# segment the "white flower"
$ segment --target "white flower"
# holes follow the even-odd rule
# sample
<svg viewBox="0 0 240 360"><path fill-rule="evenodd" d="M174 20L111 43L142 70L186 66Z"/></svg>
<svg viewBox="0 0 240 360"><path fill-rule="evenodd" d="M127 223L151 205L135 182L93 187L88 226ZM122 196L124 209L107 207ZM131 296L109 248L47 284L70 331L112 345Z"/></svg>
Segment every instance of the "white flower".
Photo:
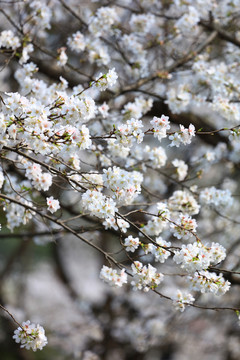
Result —
<svg viewBox="0 0 240 360"><path fill-rule="evenodd" d="M139 244L139 238L133 238L133 236L131 235L126 238L125 237L124 246L126 247L126 251L133 252L138 248Z"/></svg>
<svg viewBox="0 0 240 360"><path fill-rule="evenodd" d="M169 198L168 202L168 206L171 211L180 211L186 214L186 213L190 215L194 215L199 213L200 207L194 197L189 193L186 191L178 190L173 193L173 195Z"/></svg>
<svg viewBox="0 0 240 360"><path fill-rule="evenodd" d="M107 74L106 74L108 85L108 86L112 87L116 82L116 81L118 78L118 76L115 70L115 68L112 68L114 69L109 70Z"/></svg>
<svg viewBox="0 0 240 360"><path fill-rule="evenodd" d="M207 271L198 271L200 272L195 272L193 276L189 276L189 279L191 283L191 287L193 290L200 291L203 293L213 292L216 295L222 295L226 293L230 288L231 283L223 278L222 274L217 275L216 273Z"/></svg>
<svg viewBox="0 0 240 360"><path fill-rule="evenodd" d="M129 24L133 31L133 32L140 33L144 33L151 32L151 29L154 27L155 23L155 16L149 13L145 14L141 14L139 15L133 14L130 19Z"/></svg>
<svg viewBox="0 0 240 360"><path fill-rule="evenodd" d="M22 345L20 347L28 350L31 349L35 352L37 349L42 350L44 346L48 343L47 338L45 335L45 331L43 327L39 325L31 324L29 320L27 321L22 323L21 327L17 327L19 328L14 331L14 334L13 339L15 339L16 343L20 343Z"/></svg>
<svg viewBox="0 0 240 360"><path fill-rule="evenodd" d="M34 50L34 48L32 44L29 44L25 46L22 51L22 55L19 61L19 65L20 63L21 65L27 62L30 57L29 58L29 53L33 52Z"/></svg>
<svg viewBox="0 0 240 360"><path fill-rule="evenodd" d="M0 37L0 47L2 47L11 48L15 50L16 49L21 46L20 39L16 36L14 36L13 32L10 30L5 30L1 32Z"/></svg>
<svg viewBox="0 0 240 360"><path fill-rule="evenodd" d="M172 162L173 166L177 168L177 170L178 180L180 181L184 180L187 175L188 167L188 165L183 161L178 159L174 159Z"/></svg>
<svg viewBox="0 0 240 360"><path fill-rule="evenodd" d="M171 224L171 228L173 229L173 235L179 239L183 238L186 240L193 236L193 234L191 234L196 232L197 224L196 220L191 218L191 216L183 214L181 214L180 213L179 218L176 222L176 226L175 224Z"/></svg>
<svg viewBox="0 0 240 360"><path fill-rule="evenodd" d="M156 243L160 246L156 246L154 251L153 254L155 257L155 261L157 262L164 263L165 261L171 254L167 249L164 248L169 247L171 246L171 242L166 242L166 241L161 238L163 237L157 237L156 239Z"/></svg>
<svg viewBox="0 0 240 360"><path fill-rule="evenodd" d="M175 24L176 29L177 31L181 31L184 33L189 33L194 30L194 28L199 21L200 20L199 13L195 7L191 6L189 6L188 9L188 13L185 13Z"/></svg>
<svg viewBox="0 0 240 360"><path fill-rule="evenodd" d="M57 63L59 66L63 66L66 65L66 64L68 60L68 56L66 54L66 48L63 47L59 49L59 54Z"/></svg>
<svg viewBox="0 0 240 360"><path fill-rule="evenodd" d="M126 104L125 104L123 109L122 112L124 115L124 119L131 119L129 118L139 119L150 110L153 104L153 100L151 98L145 99L144 98L140 96L135 98L134 102L129 102Z"/></svg>
<svg viewBox="0 0 240 360"><path fill-rule="evenodd" d="M177 294L172 298L173 302L174 307L175 305L176 310L178 310L182 312L185 310L185 306L187 305L191 305L195 300L195 298L189 293L190 294L183 293L179 290L177 290Z"/></svg>
<svg viewBox="0 0 240 360"><path fill-rule="evenodd" d="M190 144L192 140L192 136L193 138L195 135L195 129L194 125L190 124L188 129L186 128L184 128L184 126L180 124L180 131L175 133L174 134L169 136L169 140L172 140L172 143L170 144L171 148L173 146L180 147L178 146L182 143L185 145Z"/></svg>
<svg viewBox="0 0 240 360"><path fill-rule="evenodd" d="M103 75L102 73L100 74L99 75L96 80L93 84L94 87L97 87L100 91L104 91L105 90L109 87L111 87L115 84L118 77L117 73L115 72L115 68L112 69L108 71L108 73Z"/></svg>
<svg viewBox="0 0 240 360"><path fill-rule="evenodd" d="M84 51L86 45L84 35L79 31L75 32L77 33L72 34L72 37L69 37L67 41L67 44L70 46L71 50L76 51L78 53L82 51Z"/></svg>
<svg viewBox="0 0 240 360"><path fill-rule="evenodd" d="M162 167L165 166L167 160L167 156L165 151L163 147L155 147L151 149L148 145L144 147L144 151L149 161L150 159L150 163L154 168L158 168L157 169Z"/></svg>
<svg viewBox="0 0 240 360"><path fill-rule="evenodd" d="M60 205L58 200L54 199L52 195L51 197L47 198L49 197L46 198L48 207L48 211L50 211L52 213L56 212L59 208L60 210Z"/></svg>
<svg viewBox="0 0 240 360"><path fill-rule="evenodd" d="M152 118L154 119L149 122L153 125L153 129L154 137L157 137L160 142L162 139L167 137L167 130L170 129L170 122L168 121L169 117L164 115L162 115L161 118L159 118L155 116Z"/></svg>
<svg viewBox="0 0 240 360"><path fill-rule="evenodd" d="M223 190L217 189L214 187L209 187L211 188L206 188L200 192L200 194L199 199L201 203L210 205L211 204L212 204L217 207L221 206L224 207L228 207L232 205L233 201L233 199L231 193L229 189Z"/></svg>
<svg viewBox="0 0 240 360"><path fill-rule="evenodd" d="M128 228L130 227L130 225L127 221L118 218L117 221L114 217L110 218L109 216L103 223L104 226L106 230L110 228L112 228L117 231L118 230L120 229L121 232L126 233Z"/></svg>
<svg viewBox="0 0 240 360"><path fill-rule="evenodd" d="M96 216L96 217L105 219L114 217L116 209L115 205L116 205L112 198L108 198L100 192L95 190L88 190L83 194L82 199L82 205L85 210L89 211L92 216Z"/></svg>
<svg viewBox="0 0 240 360"><path fill-rule="evenodd" d="M132 118L131 119L126 121L126 123L118 125L118 131L116 132L117 140L118 142L124 146L129 146L133 145L133 140L135 140L136 138L137 143L141 143L143 140L144 134L141 129L143 126L142 122L143 121Z"/></svg>
<svg viewBox="0 0 240 360"><path fill-rule="evenodd" d="M115 270L104 265L103 266L100 272L100 279L107 283L111 286L120 287L125 283L127 283L127 274L125 273L125 269L122 269L119 274L117 271L118 270Z"/></svg>
<svg viewBox="0 0 240 360"><path fill-rule="evenodd" d="M180 251L176 251L173 259L177 264L181 264L182 268L189 272L193 272L197 270L204 270L208 268L210 264L215 264L220 262L225 259L226 255L226 250L220 245L216 243L212 243L210 247L208 247L199 242L194 242L196 243L186 245L182 245L182 249Z"/></svg>
<svg viewBox="0 0 240 360"><path fill-rule="evenodd" d="M114 194L119 203L124 204L131 204L132 202L137 196L141 191L141 184L143 180L142 174L136 171L129 172L118 167L114 166L113 168L103 169L103 177L104 185L110 189Z"/></svg>
<svg viewBox="0 0 240 360"><path fill-rule="evenodd" d="M99 105L98 110L100 114L101 114L103 118L106 118L108 115L109 107L107 103L105 102L100 106Z"/></svg>
<svg viewBox="0 0 240 360"><path fill-rule="evenodd" d="M131 283L132 287L133 285L133 290L142 290L142 288L144 292L148 292L150 289L154 289L163 281L164 275L160 273L157 273L157 269L155 268L150 264L147 265L149 266L143 266L142 262L136 261L132 264L133 280Z"/></svg>
<svg viewBox="0 0 240 360"><path fill-rule="evenodd" d="M89 31L97 37L98 37L105 33L109 33L111 29L111 26L118 21L118 17L117 13L115 9L110 7L100 7L102 8L98 8L98 9L95 16L93 17L89 26Z"/></svg>

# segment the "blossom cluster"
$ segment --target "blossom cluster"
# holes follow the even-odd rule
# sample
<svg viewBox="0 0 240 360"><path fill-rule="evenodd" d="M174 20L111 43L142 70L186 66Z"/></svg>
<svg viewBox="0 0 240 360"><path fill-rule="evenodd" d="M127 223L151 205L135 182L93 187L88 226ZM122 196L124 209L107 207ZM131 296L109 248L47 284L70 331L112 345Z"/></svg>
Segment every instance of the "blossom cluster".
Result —
<svg viewBox="0 0 240 360"><path fill-rule="evenodd" d="M139 243L139 238L133 238L132 234L131 236L130 234L126 239L125 237L124 244L125 248L126 246L126 251L131 252L135 252L135 250L139 247L140 241Z"/></svg>
<svg viewBox="0 0 240 360"><path fill-rule="evenodd" d="M193 272L197 270L207 269L211 264L216 264L220 262L225 259L226 255L226 250L220 245L216 243L212 243L210 247L205 246L199 242L194 242L193 244L183 245L180 251L176 251L173 259L177 264L181 264L181 267L189 272Z"/></svg>
<svg viewBox="0 0 240 360"><path fill-rule="evenodd" d="M197 225L197 223L195 219L192 219L192 217L188 215L182 214L181 215L180 213L179 218L174 225L172 222L171 227L173 232L173 236L174 236L179 239L183 238L185 240L191 238L196 231Z"/></svg>
<svg viewBox="0 0 240 360"><path fill-rule="evenodd" d="M168 206L171 211L180 211L185 214L192 215L198 214L200 209L200 205L196 201L195 197L188 192L186 191L178 190L173 193L173 194L168 200Z"/></svg>
<svg viewBox="0 0 240 360"><path fill-rule="evenodd" d="M115 270L104 265L103 266L100 273L100 279L107 283L111 286L122 287L123 283L127 283L127 275L124 268L118 274L117 270Z"/></svg>
<svg viewBox="0 0 240 360"><path fill-rule="evenodd" d="M171 254L168 250L167 248L171 246L171 242L168 242L163 239L161 238L163 237L157 237L155 240L156 244L157 245L155 245L151 243L145 244L141 244L142 247L146 255L147 254L151 254L154 256L154 260L157 262L164 263L166 259L168 259Z"/></svg>
<svg viewBox="0 0 240 360"><path fill-rule="evenodd" d="M90 32L96 36L100 36L104 34L105 32L109 32L111 30L111 26L119 19L115 9L111 7L102 7L97 9L96 13L91 20L89 27Z"/></svg>
<svg viewBox="0 0 240 360"><path fill-rule="evenodd" d="M16 36L15 36L13 32L10 30L5 30L0 33L0 47L10 48L15 50L16 49L21 46L20 39Z"/></svg>
<svg viewBox="0 0 240 360"><path fill-rule="evenodd" d="M123 117L126 120L133 118L135 119L139 119L145 114L152 108L153 102L152 98L145 99L144 97L140 96L135 98L134 102L129 102L126 104L124 106L122 111Z"/></svg>
<svg viewBox="0 0 240 360"><path fill-rule="evenodd" d="M59 208L60 210L60 205L58 200L53 198L53 196L49 197L48 199L48 197L46 198L48 207L48 211L50 211L52 213L56 212Z"/></svg>
<svg viewBox="0 0 240 360"><path fill-rule="evenodd" d="M153 235L157 236L166 228L168 224L166 220L166 218L170 218L170 212L168 208L166 203L160 202L158 203L157 204L157 208L160 216L152 216L152 217L142 229L144 233L151 236ZM160 215L162 214L163 216Z"/></svg>
<svg viewBox="0 0 240 360"><path fill-rule="evenodd" d="M172 298L174 307L181 312L183 312L184 311L186 306L193 304L193 303L195 300L195 298L189 293L183 293L179 290L178 289L176 295Z"/></svg>
<svg viewBox="0 0 240 360"><path fill-rule="evenodd" d="M133 286L133 290L142 290L147 293L150 289L154 289L163 281L164 275L160 273L158 273L156 268L155 268L150 264L143 266L142 262L136 261L132 264L133 281L132 279L131 284Z"/></svg>
<svg viewBox="0 0 240 360"><path fill-rule="evenodd" d="M161 146L152 148L151 149L149 145L146 145L144 149L145 156L147 157L148 163L148 164L152 166L153 168L158 169L166 165L167 157L167 155L165 149L162 147Z"/></svg>
<svg viewBox="0 0 240 360"><path fill-rule="evenodd" d="M173 166L177 168L176 173L177 171L178 179L180 181L184 180L187 175L188 170L188 166L183 160L175 159L172 162Z"/></svg>
<svg viewBox="0 0 240 360"><path fill-rule="evenodd" d="M127 120L127 122L118 126L118 130L115 132L119 143L125 146L130 146L130 147L134 144L134 140L138 141L136 142L140 144L143 140L144 134L141 129L143 126L142 122L143 121L132 118L129 120Z"/></svg>
<svg viewBox="0 0 240 360"><path fill-rule="evenodd" d="M106 230L112 228L116 231L120 229L121 232L126 233L128 229L130 226L128 222L120 218L110 217L107 217L103 223L103 227L104 226Z"/></svg>
<svg viewBox="0 0 240 360"><path fill-rule="evenodd" d="M189 276L189 280L191 284L191 287L193 290L200 291L203 293L207 293L210 292L216 295L222 295L226 293L230 288L230 284L231 285L229 281L224 279L221 273L219 274L214 273L216 272L202 271L198 271L200 272L196 272L191 276Z"/></svg>
<svg viewBox="0 0 240 360"><path fill-rule="evenodd" d="M170 127L169 117L167 116L162 115L161 118L159 118L155 116L149 123L153 125L153 129L154 137L157 137L160 142L162 139L167 137L167 130L171 128Z"/></svg>
<svg viewBox="0 0 240 360"><path fill-rule="evenodd" d="M171 142L170 146L174 146L179 147L181 143L182 144L186 145L191 143L192 139L195 135L195 128L193 124L191 124L190 123L189 128L184 128L184 126L182 125L180 125L180 130L179 132L175 132L174 134L169 136L169 139L173 142Z"/></svg>
<svg viewBox="0 0 240 360"><path fill-rule="evenodd" d="M25 200L23 200L18 204L11 202L12 203L7 203L5 207L5 211L7 211L6 217L7 221L7 225L10 230L13 231L15 227L17 227L22 224L26 224L32 219L35 214L35 212L28 209L27 208L28 206L33 207L33 206L32 202ZM20 204L22 203L23 205Z"/></svg>
<svg viewBox="0 0 240 360"><path fill-rule="evenodd" d="M112 218L115 214L116 208L115 203L112 198L108 198L100 192L96 190L87 190L82 196L81 202L82 206L85 211L88 211L94 216L105 219L108 218Z"/></svg>
<svg viewBox="0 0 240 360"><path fill-rule="evenodd" d="M113 69L109 70L107 74L100 74L94 83L94 87L98 88L100 91L104 91L105 90L109 87L111 87L115 84L118 77L117 73L116 72L114 67Z"/></svg>
<svg viewBox="0 0 240 360"><path fill-rule="evenodd" d="M47 172L43 173L40 165L36 163L33 163L29 162L24 164L26 169L26 177L31 180L32 180L32 184L37 190L41 190L46 191L49 189L52 184L52 175Z"/></svg>
<svg viewBox="0 0 240 360"><path fill-rule="evenodd" d="M214 187L209 187L211 188L206 188L200 192L200 197L199 195L200 202L204 204L211 205L211 204L217 207L228 207L232 205L233 201L233 199L231 193L229 189L223 190L217 189Z"/></svg>
<svg viewBox="0 0 240 360"><path fill-rule="evenodd" d="M20 348L24 348L28 350L31 349L35 352L37 349L42 350L44 346L46 346L48 342L46 337L44 328L38 324L36 325L28 320L28 321L22 323L21 327L19 327L14 331L14 335L13 338L16 342L21 344Z"/></svg>
<svg viewBox="0 0 240 360"><path fill-rule="evenodd" d="M136 171L129 172L118 167L114 166L113 168L104 169L103 180L104 184L107 188L111 189L117 199L118 203L125 204L131 204L136 197L141 191L141 184L143 180L143 177L141 173Z"/></svg>

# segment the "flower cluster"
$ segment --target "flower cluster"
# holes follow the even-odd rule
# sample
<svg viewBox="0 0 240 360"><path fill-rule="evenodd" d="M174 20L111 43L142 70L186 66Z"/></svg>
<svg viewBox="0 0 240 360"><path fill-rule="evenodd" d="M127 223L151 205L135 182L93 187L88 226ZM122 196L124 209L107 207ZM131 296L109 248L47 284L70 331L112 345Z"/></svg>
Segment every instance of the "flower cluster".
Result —
<svg viewBox="0 0 240 360"><path fill-rule="evenodd" d="M226 293L230 288L230 282L224 279L221 273L217 275L216 273L207 271L198 271L200 272L195 272L193 276L189 276L189 280L191 284L191 287L193 290L200 291L203 293L208 293L208 292L212 293L216 295L222 295Z"/></svg>
<svg viewBox="0 0 240 360"><path fill-rule="evenodd" d="M33 15L32 15L37 24L39 30L48 29L52 28L50 22L52 18L52 11L50 7L45 3L39 0L35 0L30 2L30 7L31 7L33 11Z"/></svg>
<svg viewBox="0 0 240 360"><path fill-rule="evenodd" d="M86 233L86 242L101 235L104 230L112 234L113 244L99 244L94 247L104 254L110 264L118 265L119 269L103 266L99 277L111 286L121 287L128 281L127 274L132 275L133 290L154 291L163 280L163 273L172 275L163 290L170 284L176 287L172 299L174 307L181 312L195 301L192 295L178 290L178 283L187 278L187 285L194 290L221 295L231 286L214 267L224 259L231 246L237 243L240 222L237 180L240 154L240 112L239 31L234 32L239 26L240 1L171 0L103 1L93 0L83 6L76 0L67 1L47 0L21 1L9 1L14 5L0 11L1 20L0 45L2 55L5 59L3 77L12 75L6 84L9 91L0 97L0 149L1 153L0 182L2 210L6 213L7 227L11 230L32 221L29 227L36 230L34 237L40 243L45 241L46 227L61 231L61 227L81 239L78 231ZM22 347L36 351L47 343L43 328L27 321L15 331L14 338ZM201 241L208 236L224 245L226 249L217 242L205 243ZM216 169L215 183L222 184L220 189L210 185ZM11 92L13 79L18 83L17 92ZM75 349L85 357L93 355L84 353L85 349ZM149 341L150 336L136 340L140 343ZM190 144L180 154L178 147ZM62 37L60 28L70 30ZM57 219L50 215L61 209ZM135 261L131 266L128 260L140 259L144 262ZM166 114L171 114L173 125L162 110ZM215 146L223 133L227 135ZM7 30L10 25L19 32ZM200 119L207 113L206 123ZM209 143L201 146L201 138ZM170 294L161 294L170 300ZM221 219L216 208L221 210ZM192 217L198 214L197 221Z"/></svg>
<svg viewBox="0 0 240 360"><path fill-rule="evenodd" d="M103 223L104 226L106 230L110 228L112 228L116 231L119 230L124 233L126 233L128 228L130 227L129 223L121 218L109 217L110 218L106 218L106 219Z"/></svg>
<svg viewBox="0 0 240 360"><path fill-rule="evenodd" d="M120 44L124 51L131 60L132 64L133 64L131 69L129 70L128 68L128 72L130 76L140 78L138 77L143 77L149 74L148 63L146 57L147 57L147 53L143 45L139 40L139 38L137 34L131 33L129 34L124 34L121 38Z"/></svg>
<svg viewBox="0 0 240 360"><path fill-rule="evenodd" d="M68 38L67 44L68 44L71 49L72 50L77 52L78 53L82 51L84 51L86 44L84 37L84 35L79 31L75 32L77 33L72 34L72 36Z"/></svg>
<svg viewBox="0 0 240 360"><path fill-rule="evenodd" d="M146 33L151 32L152 27L155 23L155 16L149 13L145 14L142 14L138 15L134 14L132 15L129 23L132 30L133 31L137 33Z"/></svg>
<svg viewBox="0 0 240 360"><path fill-rule="evenodd" d="M139 238L133 238L132 234L131 236L130 234L126 239L125 237L124 244L125 248L126 246L126 251L131 252L135 252L135 251L139 246L140 245Z"/></svg>
<svg viewBox="0 0 240 360"><path fill-rule="evenodd" d="M89 26L89 31L96 36L100 36L107 32L107 34L110 30L112 25L118 21L118 16L115 9L110 7L102 7L97 9L97 11L95 15L92 19Z"/></svg>
<svg viewBox="0 0 240 360"><path fill-rule="evenodd" d="M143 244L144 243L141 244L143 251L144 249L145 254L149 254L149 253L153 255L156 262L164 263L165 261L171 254L166 248L170 247L171 246L171 242L168 242L163 239L161 238L163 237L157 237L155 240L155 241L157 245L151 244L153 243Z"/></svg>
<svg viewBox="0 0 240 360"><path fill-rule="evenodd" d="M22 54L22 55L19 61L19 64L23 65L24 64L28 61L30 57L29 53L33 52L34 50L34 48L32 44L30 43L23 47Z"/></svg>
<svg viewBox="0 0 240 360"><path fill-rule="evenodd" d="M131 120L127 120L127 122L118 126L118 130L115 132L119 143L126 146L132 146L134 141L134 139L138 142L136 143L141 143L143 140L144 134L141 129L142 129L143 125L141 120L137 120L133 118L129 119Z"/></svg>
<svg viewBox="0 0 240 360"><path fill-rule="evenodd" d="M183 214L180 214L178 219L174 225L172 222L171 227L173 231L173 235L179 239L184 238L182 239L186 240L193 236L193 234L191 234L196 232L197 224L196 220L191 218L191 216Z"/></svg>
<svg viewBox="0 0 240 360"><path fill-rule="evenodd" d="M16 36L14 36L14 33L10 30L5 30L1 32L0 37L0 47L10 48L12 49L16 49L21 46L20 42L20 39Z"/></svg>
<svg viewBox="0 0 240 360"><path fill-rule="evenodd" d="M110 153L113 157L118 157L125 158L129 155L130 149L130 147L125 146L117 141L116 139L110 139L108 142L108 149Z"/></svg>
<svg viewBox="0 0 240 360"><path fill-rule="evenodd" d="M181 143L182 144L186 145L191 143L192 139L195 135L195 129L194 125L190 124L188 129L183 127L185 126L181 125L180 126L180 130L179 132L175 132L174 134L169 136L169 140L171 140L172 141L170 145L170 146L174 146L179 147Z"/></svg>
<svg viewBox="0 0 240 360"><path fill-rule="evenodd" d="M194 242L196 243L186 245L182 245L182 249L180 251L176 251L173 259L177 264L181 264L181 267L189 272L193 272L197 270L207 269L211 264L216 264L220 262L225 259L226 255L226 250L220 245L216 243L212 243L210 247L205 246L199 242Z"/></svg>
<svg viewBox="0 0 240 360"><path fill-rule="evenodd" d="M33 206L33 205L30 201L24 200L22 201L23 205L17 204L12 202L12 203L7 204L7 205L5 209L7 212L6 216L7 220L7 226L12 232L15 227L17 227L21 224L27 224L32 218L35 214L35 212L27 209L26 207L28 206L34 207ZM16 200L19 200L18 196ZM26 206L25 208L24 205Z"/></svg>
<svg viewBox="0 0 240 360"><path fill-rule="evenodd" d="M154 217L150 220L148 220L147 224L143 227L142 231L148 235L152 236L153 235L157 236L158 235L160 234L167 225L166 221L163 220L159 217Z"/></svg>
<svg viewBox="0 0 240 360"><path fill-rule="evenodd" d="M151 236L153 235L157 236L166 228L168 224L165 218L169 218L170 217L170 213L168 209L166 204L162 202L158 202L160 203L157 203L157 208L159 212L159 214L165 215L163 216L154 216L149 220L148 220L147 224L143 226L142 231L147 234Z"/></svg>
<svg viewBox="0 0 240 360"><path fill-rule="evenodd" d="M30 180L32 180L32 184L37 190L41 190L46 191L49 189L52 184L52 175L47 172L43 173L40 164L28 162L24 164L24 165L26 169L26 177Z"/></svg>
<svg viewBox="0 0 240 360"><path fill-rule="evenodd" d="M144 98L140 96L141 97L136 97L134 102L129 102L126 104L125 104L123 109L122 112L123 115L125 120L133 118L135 119L139 119L152 108L153 102L153 101L151 98L145 99Z"/></svg>
<svg viewBox="0 0 240 360"><path fill-rule="evenodd" d="M37 349L42 350L44 346L48 343L44 328L38 324L36 325L28 320L28 321L22 323L21 327L17 327L19 328L14 331L14 335L13 338L16 342L21 344L21 348L24 348L28 350L31 349L35 352Z"/></svg>
<svg viewBox="0 0 240 360"><path fill-rule="evenodd" d="M177 171L178 179L180 181L184 180L187 175L188 170L188 166L183 160L175 159L172 162L173 166L177 168L176 173Z"/></svg>
<svg viewBox="0 0 240 360"><path fill-rule="evenodd" d="M111 286L120 287L125 283L127 283L127 274L125 273L125 269L122 269L119 274L117 271L117 270L110 268L104 265L103 266L100 272L100 279L107 283Z"/></svg>
<svg viewBox="0 0 240 360"><path fill-rule="evenodd" d="M142 262L136 261L132 264L133 281L131 283L132 287L133 285L133 290L142 290L147 293L150 289L154 289L163 281L164 275L160 273L157 273L157 269L155 268L150 264L143 266Z"/></svg>
<svg viewBox="0 0 240 360"><path fill-rule="evenodd" d="M211 204L217 207L228 207L232 205L233 201L233 199L231 193L229 189L223 190L217 189L214 187L209 187L211 188L206 188L200 192L200 194L199 199L201 203L211 205Z"/></svg>
<svg viewBox="0 0 240 360"><path fill-rule="evenodd" d="M173 194L168 200L168 206L171 211L180 211L185 214L194 215L199 213L200 207L195 199L189 192L180 190L176 190Z"/></svg>
<svg viewBox="0 0 240 360"><path fill-rule="evenodd" d="M164 166L165 166L167 160L167 156L165 151L163 147L155 147L151 149L149 145L146 145L144 149L144 152L147 157L148 163L154 168L158 169Z"/></svg>
<svg viewBox="0 0 240 360"><path fill-rule="evenodd" d="M171 246L171 242L168 242L163 239L161 238L163 237L157 237L155 240L158 245L159 246L156 246L155 245L153 254L155 258L156 263L157 262L164 263L165 261L171 254L167 249L164 248L169 247Z"/></svg>
<svg viewBox="0 0 240 360"><path fill-rule="evenodd" d="M100 192L95 190L88 190L82 195L82 199L81 201L83 209L90 212L91 215L96 217L105 219L110 217L111 218L115 215L115 211L117 210L115 206L115 202L110 198L108 198Z"/></svg>
<svg viewBox="0 0 240 360"><path fill-rule="evenodd" d="M113 168L104 169L103 172L104 172L103 177L104 184L107 188L111 189L115 196L118 202L122 204L131 204L132 202L141 191L141 184L143 180L143 177L141 173L136 171L130 172L124 170L118 167L114 166Z"/></svg>
<svg viewBox="0 0 240 360"><path fill-rule="evenodd" d="M115 84L118 77L117 73L115 72L115 68L109 70L107 74L102 75L101 73L96 80L92 85L101 91L103 91L110 87L111 87Z"/></svg>
<svg viewBox="0 0 240 360"><path fill-rule="evenodd" d="M53 196L49 197L46 198L48 207L48 211L50 211L52 213L56 212L59 208L60 210L60 205L58 200L53 198Z"/></svg>
<svg viewBox="0 0 240 360"><path fill-rule="evenodd" d="M169 118L168 116L162 115L161 118L159 118L155 116L153 118L149 123L153 125L153 129L154 137L157 137L160 142L162 139L167 137L167 130L170 129L170 125Z"/></svg>
<svg viewBox="0 0 240 360"><path fill-rule="evenodd" d="M181 311L179 312L183 312L185 309L185 307L191 305L195 300L195 298L189 293L183 293L179 290L178 289L176 295L172 298L175 309Z"/></svg>
<svg viewBox="0 0 240 360"><path fill-rule="evenodd" d="M195 7L191 6L189 6L188 9L188 13L186 13L175 23L175 27L178 32L187 33L188 33L192 32L195 28L196 24L200 21L199 13Z"/></svg>

